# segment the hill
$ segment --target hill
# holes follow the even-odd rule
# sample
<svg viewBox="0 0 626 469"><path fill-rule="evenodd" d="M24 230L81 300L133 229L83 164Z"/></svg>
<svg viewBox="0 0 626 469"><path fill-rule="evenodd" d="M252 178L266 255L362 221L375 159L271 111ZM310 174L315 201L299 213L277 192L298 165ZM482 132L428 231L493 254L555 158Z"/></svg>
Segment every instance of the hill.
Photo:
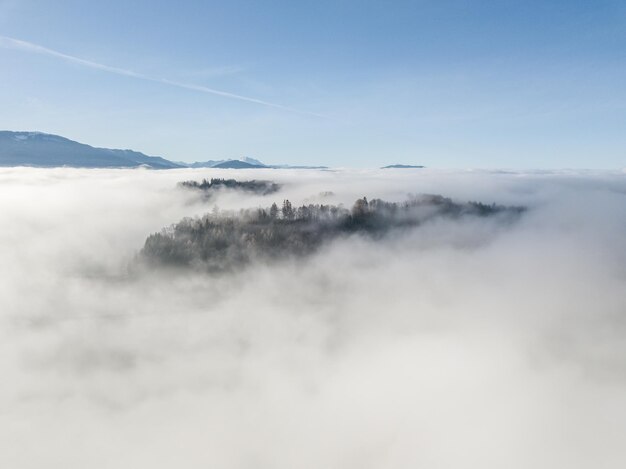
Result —
<svg viewBox="0 0 626 469"><path fill-rule="evenodd" d="M259 165L239 160L229 160L213 165L212 168L231 169L245 169L262 168L266 168L266 166Z"/></svg>
<svg viewBox="0 0 626 469"><path fill-rule="evenodd" d="M235 159L209 160L208 161L189 163L182 163L186 166L193 168L210 168L215 167L218 165L235 161L247 163L257 167L266 167L268 166L257 159L249 157L241 157L243 158Z"/></svg>
<svg viewBox="0 0 626 469"><path fill-rule="evenodd" d="M178 223L148 237L137 259L140 265L199 269L210 271L225 271L248 263L256 259L264 261L283 259L290 256L302 256L314 253L321 246L338 238L353 235L366 236L373 240L380 240L389 233L405 231L437 218L453 219L495 217L504 224L514 221L524 212L525 208L483 204L478 202L459 203L438 195L422 195L400 203L387 202L377 199L369 201L365 198L357 200L350 211L342 206L309 204L296 207L284 199L281 209L275 202L271 207L245 210L221 212L217 210L200 218L186 218ZM210 186L215 184L206 181L202 184Z"/></svg>
<svg viewBox="0 0 626 469"><path fill-rule="evenodd" d="M0 131L0 166L69 167L100 168L128 168L145 166L156 169L163 169L178 168L182 166L160 157L149 156L142 153L130 150L126 150L99 148L77 142L60 136L38 132L22 132Z"/></svg>
<svg viewBox="0 0 626 469"><path fill-rule="evenodd" d="M174 162L161 157L149 156L137 151L117 149L100 148L77 142L61 136L39 132L27 131L0 131L0 167L21 166L44 167L110 168L125 168L146 167L154 169L193 168L241 169L258 168L285 169L325 169L325 167L310 166L266 165L257 159L249 157L243 157L239 159L222 159L191 163L181 162Z"/></svg>

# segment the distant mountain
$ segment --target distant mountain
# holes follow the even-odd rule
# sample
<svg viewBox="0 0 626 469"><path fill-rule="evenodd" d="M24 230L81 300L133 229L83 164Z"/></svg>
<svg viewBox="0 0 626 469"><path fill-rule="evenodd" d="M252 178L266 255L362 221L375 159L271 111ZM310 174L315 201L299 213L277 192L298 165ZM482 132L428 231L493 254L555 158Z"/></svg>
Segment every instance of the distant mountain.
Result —
<svg viewBox="0 0 626 469"><path fill-rule="evenodd" d="M160 157L148 156L142 153L130 150L125 150L98 148L76 142L60 136L38 132L22 132L0 131L0 166L71 167L100 168L129 168L143 166L156 169L180 168L182 166Z"/></svg>
<svg viewBox="0 0 626 469"><path fill-rule="evenodd" d="M228 160L207 160L209 161L201 162L187 163L181 162L179 163L188 167L193 168L209 168L221 163L222 163Z"/></svg>
<svg viewBox="0 0 626 469"><path fill-rule="evenodd" d="M301 166L299 165L293 166L285 164L279 165L267 165L261 162L260 160L249 157L243 157L239 159L209 160L204 162L186 163L179 163L192 168L228 168L235 169L258 168L281 169L329 169L325 166Z"/></svg>
<svg viewBox="0 0 626 469"><path fill-rule="evenodd" d="M326 167L310 166L266 165L257 159L250 157L243 157L239 159L210 160L202 162L189 163L183 162L173 162L161 157L149 156L136 151L130 150L99 148L77 142L57 135L28 131L0 131L0 166L67 167L96 168L125 168L146 167L156 169L191 168L244 169L253 168L294 169L326 169Z"/></svg>
<svg viewBox="0 0 626 469"><path fill-rule="evenodd" d="M192 168L206 168L219 167L223 168L232 166L219 166L217 165L228 164L231 162L241 162L246 163L255 167L266 167L266 165L260 161L254 158L248 157L243 157L239 159L210 160L202 162L197 162L186 164L185 165ZM246 168L249 166L245 166Z"/></svg>
<svg viewBox="0 0 626 469"><path fill-rule="evenodd" d="M250 157L243 157L238 160L243 162L258 166L266 166L266 165L257 159Z"/></svg>
<svg viewBox="0 0 626 469"><path fill-rule="evenodd" d="M239 160L229 160L213 165L212 168L229 169L242 169L263 168L267 166L254 164Z"/></svg>
<svg viewBox="0 0 626 469"><path fill-rule="evenodd" d="M296 165L292 166L292 165L283 164L281 165L270 165L266 166L266 167L274 169L330 169L326 166L316 166Z"/></svg>
<svg viewBox="0 0 626 469"><path fill-rule="evenodd" d="M426 168L424 167L426 166L416 165L395 164L382 167L381 169L402 169L421 168Z"/></svg>

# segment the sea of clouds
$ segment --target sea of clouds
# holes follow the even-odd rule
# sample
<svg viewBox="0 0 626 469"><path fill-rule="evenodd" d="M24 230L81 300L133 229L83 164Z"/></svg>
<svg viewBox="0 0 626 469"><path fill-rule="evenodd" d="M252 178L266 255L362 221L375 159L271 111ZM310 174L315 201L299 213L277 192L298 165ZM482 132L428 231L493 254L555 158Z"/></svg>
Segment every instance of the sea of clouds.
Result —
<svg viewBox="0 0 626 469"><path fill-rule="evenodd" d="M626 173L614 172L509 172L420 170L318 171L260 170L105 170L0 168L0 468L197 468L250 469L524 468L624 468L626 464ZM148 235L187 216L200 216L213 208L234 209L263 206L288 198L294 203L343 203L348 207L360 196L398 201L417 193L439 193L457 200L528 206L528 211L513 225L491 219L434 220L414 230L376 241L356 237L336 241L311 257L250 266L236 273L218 275L157 272L129 275L129 268ZM280 193L263 196L226 191L208 201L175 185L178 181L209 177L264 178L284 184Z"/></svg>

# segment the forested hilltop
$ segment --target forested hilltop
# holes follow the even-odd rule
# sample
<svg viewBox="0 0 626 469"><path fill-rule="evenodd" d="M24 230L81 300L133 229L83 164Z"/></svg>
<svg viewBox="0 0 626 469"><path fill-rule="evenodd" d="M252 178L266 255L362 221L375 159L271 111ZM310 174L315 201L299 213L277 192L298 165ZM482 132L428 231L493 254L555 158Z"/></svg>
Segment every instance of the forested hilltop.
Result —
<svg viewBox="0 0 626 469"><path fill-rule="evenodd" d="M392 203L377 199L369 201L365 197L356 201L350 210L342 206L313 204L294 207L289 200L284 200L281 207L275 203L270 207L227 212L217 210L200 218L186 218L174 225L148 237L138 257L139 261L150 266L192 267L210 271L222 271L244 264L254 259L272 259L295 255L300 256L312 253L325 243L338 237L359 234L378 239L392 230L411 228L436 217L454 218L503 216L509 219L515 219L523 212L523 208L484 204L476 202L458 203L438 195L422 195L400 203Z"/></svg>
<svg viewBox="0 0 626 469"><path fill-rule="evenodd" d="M210 198L216 191L228 189L254 193L261 195L265 195L277 192L280 188L279 184L269 181L261 180L239 181L234 179L212 178L210 180L204 179L200 182L192 181L185 181L178 183L179 187L187 189L201 192L206 198Z"/></svg>

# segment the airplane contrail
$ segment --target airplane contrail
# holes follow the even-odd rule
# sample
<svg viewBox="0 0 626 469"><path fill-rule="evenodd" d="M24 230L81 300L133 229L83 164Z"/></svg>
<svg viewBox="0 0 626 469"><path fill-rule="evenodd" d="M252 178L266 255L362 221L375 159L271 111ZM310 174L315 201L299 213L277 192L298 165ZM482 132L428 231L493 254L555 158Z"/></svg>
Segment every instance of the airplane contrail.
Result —
<svg viewBox="0 0 626 469"><path fill-rule="evenodd" d="M224 97L257 104L300 114L313 116L325 119L330 119L329 117L316 113L300 110L255 98L241 95L204 86L175 81L164 78L159 78L135 72L131 70L110 66L67 54L33 43L5 36L0 36L0 47L45 55L87 67L111 73L180 88Z"/></svg>

